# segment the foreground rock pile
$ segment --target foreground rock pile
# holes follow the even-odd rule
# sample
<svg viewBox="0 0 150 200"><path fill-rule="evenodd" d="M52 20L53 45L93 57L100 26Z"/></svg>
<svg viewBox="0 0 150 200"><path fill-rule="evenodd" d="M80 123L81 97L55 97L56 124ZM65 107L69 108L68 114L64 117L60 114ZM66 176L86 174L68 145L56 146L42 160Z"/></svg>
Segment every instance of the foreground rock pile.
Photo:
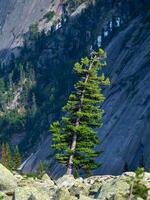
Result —
<svg viewBox="0 0 150 200"><path fill-rule="evenodd" d="M131 185L129 180L135 177L135 173L131 172L125 173L120 176L95 176L85 179L79 178L75 179L71 176L66 175L62 177L56 181L52 181L49 176L45 174L41 179L33 178L25 176L22 176L18 174L13 174L8 170L0 164L0 200L79 200L92 200L96 199L103 200L128 200L137 199L142 200L142 198L135 198L131 194ZM144 173L144 177L143 177L142 181L146 188L150 188L150 173ZM145 199L150 199L150 194L148 190L148 195Z"/></svg>

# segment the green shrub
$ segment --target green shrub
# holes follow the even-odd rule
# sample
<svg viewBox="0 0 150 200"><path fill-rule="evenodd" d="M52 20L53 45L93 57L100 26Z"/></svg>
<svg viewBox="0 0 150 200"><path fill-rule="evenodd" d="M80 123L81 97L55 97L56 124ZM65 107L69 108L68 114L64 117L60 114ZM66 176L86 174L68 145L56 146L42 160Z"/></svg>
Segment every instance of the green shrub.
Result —
<svg viewBox="0 0 150 200"><path fill-rule="evenodd" d="M17 111L13 111L6 113L5 118L5 120L12 126L17 129L24 127L25 121L25 116L23 116L17 113Z"/></svg>
<svg viewBox="0 0 150 200"><path fill-rule="evenodd" d="M38 23L36 23L32 24L29 28L30 34L31 32L31 37L36 38L38 36L39 32Z"/></svg>
<svg viewBox="0 0 150 200"><path fill-rule="evenodd" d="M145 187L147 186L145 186L143 181L144 175L144 168L138 168L135 173L135 177L133 179L132 177L130 181L129 179L130 188L130 192L129 199L136 199L141 198L145 200L147 200L148 195L148 191L149 189Z"/></svg>
<svg viewBox="0 0 150 200"><path fill-rule="evenodd" d="M51 21L54 16L55 16L55 12L54 11L50 11L44 15L44 18L48 20L46 21Z"/></svg>
<svg viewBox="0 0 150 200"><path fill-rule="evenodd" d="M38 178L38 176L37 172L31 172L24 175L28 176L26 177L30 177L36 179L34 178Z"/></svg>
<svg viewBox="0 0 150 200"><path fill-rule="evenodd" d="M5 198L2 196L0 196L0 200L3 200Z"/></svg>
<svg viewBox="0 0 150 200"><path fill-rule="evenodd" d="M47 169L47 165L44 163L40 161L39 166L38 164L37 173L39 179L40 177L40 180L45 173L46 173Z"/></svg>

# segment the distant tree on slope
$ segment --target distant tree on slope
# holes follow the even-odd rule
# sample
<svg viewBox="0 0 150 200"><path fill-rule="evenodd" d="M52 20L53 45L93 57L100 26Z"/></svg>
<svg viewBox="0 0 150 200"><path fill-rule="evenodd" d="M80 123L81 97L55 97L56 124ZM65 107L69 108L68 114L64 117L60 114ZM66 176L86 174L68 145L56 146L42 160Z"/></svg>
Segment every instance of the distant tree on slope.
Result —
<svg viewBox="0 0 150 200"><path fill-rule="evenodd" d="M2 143L0 153L1 151L1 156L0 163L10 170L17 170L18 168L21 164L21 157L18 146L15 147L14 152L12 152L9 144L8 143L4 144L6 143Z"/></svg>
<svg viewBox="0 0 150 200"><path fill-rule="evenodd" d="M80 81L75 84L75 90L69 97L68 103L63 107L64 115L62 118L61 122L55 121L50 127L50 131L52 134L52 147L55 151L55 156L57 161L67 167L67 174L73 174L73 172L78 170L80 172L82 171L88 173L97 168L100 167L100 164L96 163L95 158L99 156L101 152L95 150L96 145L100 144L100 140L97 136L95 128L102 126L102 121L103 111L101 107L102 104L105 99L104 95L102 94L102 90L101 86L106 86L110 84L109 78L105 78L104 74L100 72L104 66L106 66L105 58L106 56L103 50L99 48L99 52L93 52L93 53L90 59L86 57L82 59L80 63L76 63L74 69L75 73L80 77Z"/></svg>
<svg viewBox="0 0 150 200"><path fill-rule="evenodd" d="M7 168L11 170L12 168L13 163L11 153L10 145L7 143L6 144L6 166L5 164L6 168Z"/></svg>
<svg viewBox="0 0 150 200"><path fill-rule="evenodd" d="M2 143L1 148L1 161L2 165L6 166L6 152L5 145L6 144Z"/></svg>
<svg viewBox="0 0 150 200"><path fill-rule="evenodd" d="M16 146L14 151L13 158L13 169L17 170L18 168L21 164L21 157L18 146Z"/></svg>

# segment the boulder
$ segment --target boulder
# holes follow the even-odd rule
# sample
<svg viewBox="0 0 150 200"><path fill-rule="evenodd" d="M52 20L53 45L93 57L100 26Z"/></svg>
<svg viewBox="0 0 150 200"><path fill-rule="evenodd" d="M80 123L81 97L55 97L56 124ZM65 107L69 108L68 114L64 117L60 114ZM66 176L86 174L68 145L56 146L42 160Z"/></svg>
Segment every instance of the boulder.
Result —
<svg viewBox="0 0 150 200"><path fill-rule="evenodd" d="M44 182L45 182L52 186L54 186L54 182L52 180L48 175L49 174L44 174L41 179L43 183Z"/></svg>
<svg viewBox="0 0 150 200"><path fill-rule="evenodd" d="M51 181L46 181L48 182L44 181L46 182L41 181L37 180L39 181L35 181L32 185L33 187L37 189L37 190L42 192L43 193L48 194L49 198L51 196L53 196L57 189L57 187L53 182L53 185Z"/></svg>
<svg viewBox="0 0 150 200"><path fill-rule="evenodd" d="M79 200L95 200L92 198L87 196L81 195L80 194Z"/></svg>
<svg viewBox="0 0 150 200"><path fill-rule="evenodd" d="M24 176L18 184L18 186L15 191L14 200L33 200L31 199L38 200L49 200L51 195L52 196L53 196L57 189L56 185L54 183L50 178L49 176L45 174L41 179L34 178L30 177L26 177Z"/></svg>
<svg viewBox="0 0 150 200"><path fill-rule="evenodd" d="M5 193L1 192L0 193L0 200L10 200L10 199Z"/></svg>
<svg viewBox="0 0 150 200"><path fill-rule="evenodd" d="M57 191L55 195L54 195L52 200L77 200L77 198L71 195L68 190L67 188L62 188L58 190Z"/></svg>
<svg viewBox="0 0 150 200"><path fill-rule="evenodd" d="M59 188L65 187L66 188L70 188L74 185L75 181L75 178L71 175L64 175L63 177L59 178L56 182L56 183Z"/></svg>
<svg viewBox="0 0 150 200"><path fill-rule="evenodd" d="M11 172L2 165L0 163L0 191L6 191L4 190L9 191L14 191L17 186L17 181L16 179Z"/></svg>
<svg viewBox="0 0 150 200"><path fill-rule="evenodd" d="M76 179L72 187L68 189L70 190L68 191L72 194L71 195L79 197L81 195L83 195L88 196L89 194L90 185L83 182L82 181L81 179Z"/></svg>
<svg viewBox="0 0 150 200"><path fill-rule="evenodd" d="M126 172L119 176L112 176L108 175L102 176L93 176L85 179L81 178L76 179L72 176L65 175L57 180L56 182L52 181L50 177L45 173L41 179L25 176L20 175L16 173L13 174L7 169L0 164L0 200L97 200L125 200L129 199L130 195L134 196L132 197L138 200L144 200L139 197L139 198L133 193L131 194L131 185L135 184L135 172ZM149 190L147 194L147 190L142 191L144 192L141 197L145 198L150 199L150 173L144 173L141 177L140 182L144 188ZM141 185L138 185L138 191L142 189L139 189Z"/></svg>
<svg viewBox="0 0 150 200"><path fill-rule="evenodd" d="M29 185L30 186L20 187L16 188L14 196L14 200L49 200L50 198L48 194L49 193L47 193L41 189L41 191L38 187L38 189L33 186Z"/></svg>
<svg viewBox="0 0 150 200"><path fill-rule="evenodd" d="M120 200L126 200L128 198L130 191L130 186L127 180L128 180L123 177L120 177L116 178L108 179L107 181L103 181L98 190L97 189L97 193L95 193L94 197L98 199L105 200L109 199Z"/></svg>

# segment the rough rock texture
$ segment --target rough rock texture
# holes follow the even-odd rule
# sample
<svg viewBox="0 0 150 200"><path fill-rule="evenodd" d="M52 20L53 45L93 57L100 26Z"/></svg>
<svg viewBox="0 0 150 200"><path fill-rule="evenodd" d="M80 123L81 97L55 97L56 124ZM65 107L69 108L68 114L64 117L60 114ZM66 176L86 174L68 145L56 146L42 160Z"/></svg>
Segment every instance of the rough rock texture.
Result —
<svg viewBox="0 0 150 200"><path fill-rule="evenodd" d="M109 44L107 48L108 62L108 72L111 78L111 86L106 90L107 98L104 104L105 115L104 116L104 124L101 130L99 130L99 134L102 139L103 143L101 147L104 151L103 156L98 160L103 163L103 165L99 172L106 174L120 174L126 168L134 170L138 166L144 166L148 171L150 168L149 144L150 134L150 91L149 87L150 77L150 25L149 21L150 17L150 12L145 18L139 17L131 22L129 26L125 30L120 32Z"/></svg>
<svg viewBox="0 0 150 200"><path fill-rule="evenodd" d="M128 169L131 170L135 170L139 166L144 166L148 171L150 168L149 144L150 134L150 127L149 123L150 115L150 91L149 87L150 75L150 23L149 24L150 16L150 12L145 16L139 16L133 20L121 31L117 33L115 37L111 40L106 48L108 58L107 61L107 73L109 74L111 81L111 85L105 92L107 98L103 106L104 110L105 110L103 127L98 132L103 144L99 148L103 150L104 154L97 160L103 164L101 168L95 173L108 174L119 174ZM36 160L41 159L43 154L45 153L42 148L36 153ZM46 149L50 148L48 143L48 144ZM30 162L33 164L35 159ZM28 165L24 168L28 169ZM57 173L55 169L53 171Z"/></svg>
<svg viewBox="0 0 150 200"><path fill-rule="evenodd" d="M11 181L9 186L7 182L3 182L3 186L8 189L6 190L0 189L0 197L3 197L3 200L62 200L97 200L95 199L102 200L124 200L131 199L128 197L132 197L132 199L136 199L133 188L135 188L135 173L131 172L127 172L119 176L95 176L84 179L80 178L75 179L73 176L69 176L65 175L56 181L52 181L49 176L45 174L41 179L24 176L14 173L14 176L0 164L0 171L8 171L2 176L4 177L0 176L0 184L4 178L8 179L8 175L12 180L12 178L17 181L13 182ZM140 182L145 188L150 189L150 173L145 173L141 177ZM150 199L150 194L145 191L146 197L147 200ZM144 198L139 198L141 200Z"/></svg>
<svg viewBox="0 0 150 200"><path fill-rule="evenodd" d="M150 91L149 87L150 75L150 63L149 59L150 55L150 16L143 13L131 22L130 20L124 29L118 31L113 39L108 41L108 45L106 49L108 57L108 74L110 75L112 84L111 84L110 88L105 91L107 98L104 104L105 113L104 118L104 126L98 131L103 143L100 148L105 151L102 156L98 160L103 164L101 169L95 173L110 174L120 174L125 168L134 169L139 165L144 166L148 171L150 168L149 142L150 136L150 125L149 121L150 117ZM7 55L4 50L9 50L17 46L19 46L21 41L20 36L27 31L30 25L39 21L50 8L52 5L52 0L0 0L0 28L1 32L0 37L0 49L6 59ZM65 59L68 60L73 54L75 49L77 53L85 45L90 46L96 37L100 34L102 19L100 16L104 9L100 7L94 10L92 19L88 19L90 15L85 12L86 22L76 27L77 23L73 16L72 26L69 26L57 32L56 36L57 45L54 40L50 41L49 50L44 48L44 52L40 57L40 63L53 63L54 60L59 63L55 57L60 58L60 62ZM41 159L46 158L49 153L49 138L47 138L32 157L25 167L25 171L32 171ZM58 0L55 5L55 11L59 14L60 10L59 3L61 2ZM83 5L76 10L80 12L84 7ZM109 19L109 9L105 17ZM69 42L63 42L67 39L70 38ZM105 1L107 5L107 2L111 4L111 1ZM80 37L83 32L86 33ZM61 170L56 170L57 172L61 172ZM145 1L139 1L137 2L147 2ZM68 32L64 33L68 28Z"/></svg>
<svg viewBox="0 0 150 200"><path fill-rule="evenodd" d="M38 23L49 10L53 10L56 11L57 15L61 15L61 10L59 9L60 1L61 0L57 0L52 3L54 1L50 0L31 0L33 1L27 0L0 0L0 50L5 54L2 54L6 57L5 53L6 51L21 45L22 43L22 35L28 31L30 25L35 24L33 23Z"/></svg>
<svg viewBox="0 0 150 200"><path fill-rule="evenodd" d="M10 191L15 189L17 185L17 181L16 179L11 172L4 167L0 164L0 191L5 191L10 190Z"/></svg>

